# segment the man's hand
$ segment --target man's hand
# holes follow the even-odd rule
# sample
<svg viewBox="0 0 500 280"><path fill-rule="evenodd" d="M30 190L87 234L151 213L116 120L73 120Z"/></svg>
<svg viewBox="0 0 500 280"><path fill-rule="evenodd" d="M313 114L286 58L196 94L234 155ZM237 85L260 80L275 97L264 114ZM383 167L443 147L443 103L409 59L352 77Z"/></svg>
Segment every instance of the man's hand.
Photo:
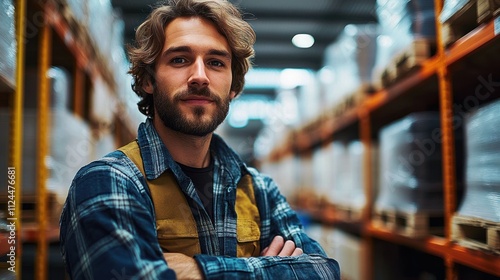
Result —
<svg viewBox="0 0 500 280"><path fill-rule="evenodd" d="M179 253L163 253L164 257L169 267L174 270L176 274L178 279L204 279L201 271L198 266L198 265L194 259L186 255Z"/></svg>
<svg viewBox="0 0 500 280"><path fill-rule="evenodd" d="M302 254L303 250L300 248L296 248L295 244L292 240L288 240L285 242L284 238L280 236L276 236L268 247L264 248L261 253L261 256L278 256L282 257L289 256L298 256Z"/></svg>

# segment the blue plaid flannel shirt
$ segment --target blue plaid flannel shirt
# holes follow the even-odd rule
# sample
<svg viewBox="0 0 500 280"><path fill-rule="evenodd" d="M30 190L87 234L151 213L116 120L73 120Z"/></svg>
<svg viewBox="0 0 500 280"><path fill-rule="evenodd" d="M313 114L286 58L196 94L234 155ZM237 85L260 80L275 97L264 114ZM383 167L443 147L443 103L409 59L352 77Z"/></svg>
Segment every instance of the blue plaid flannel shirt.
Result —
<svg viewBox="0 0 500 280"><path fill-rule="evenodd" d="M229 148L219 136L213 135L211 149L214 160L214 224L209 220L208 215L194 214L203 231L199 231L202 254L194 256L206 279L340 279L339 264L333 259L327 258L321 246L305 234L296 215L279 191L272 179L245 165L233 150ZM61 250L68 272L72 279L176 279L174 271L168 267L157 240L154 207L144 177L130 160L121 151L115 151L81 169L74 178L60 219L60 232ZM260 257L236 258L236 218L234 209L236 186L243 172L249 172L253 177L257 204L259 208L261 221L261 248L267 247L274 236L280 235L295 242L296 246L303 249L304 254L297 257ZM191 182L174 161L153 127L152 121L148 119L138 129L138 139L147 179L158 178L166 169L171 169L188 197L201 203ZM201 208L194 211L205 211Z"/></svg>

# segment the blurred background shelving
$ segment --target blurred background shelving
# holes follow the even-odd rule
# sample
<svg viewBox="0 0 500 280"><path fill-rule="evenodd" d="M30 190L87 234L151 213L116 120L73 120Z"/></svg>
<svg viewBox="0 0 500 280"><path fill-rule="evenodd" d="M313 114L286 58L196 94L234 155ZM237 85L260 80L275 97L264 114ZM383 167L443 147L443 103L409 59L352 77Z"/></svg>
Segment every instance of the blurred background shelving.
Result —
<svg viewBox="0 0 500 280"><path fill-rule="evenodd" d="M494 0L376 0L252 1L231 1L241 7L257 35L255 66L247 75L244 94L233 102L228 118L217 131L248 162L274 178L292 206L298 211L307 232L322 244L328 255L339 260L344 279L500 279L500 172L499 90L500 86L500 5ZM4 0L0 5L0 125L5 132L0 143L0 170L16 167L16 250L18 274L7 272L8 234L8 190L1 187L0 279L66 279L58 246L58 217L73 175L83 164L100 157L135 138L137 125L144 119L136 108L138 99L131 90L125 45L133 42L133 31L146 17L155 1L99 0L85 1L59 0ZM290 41L298 33L312 34L315 40L311 48L296 48ZM7 173L1 171L0 180L7 183Z"/></svg>

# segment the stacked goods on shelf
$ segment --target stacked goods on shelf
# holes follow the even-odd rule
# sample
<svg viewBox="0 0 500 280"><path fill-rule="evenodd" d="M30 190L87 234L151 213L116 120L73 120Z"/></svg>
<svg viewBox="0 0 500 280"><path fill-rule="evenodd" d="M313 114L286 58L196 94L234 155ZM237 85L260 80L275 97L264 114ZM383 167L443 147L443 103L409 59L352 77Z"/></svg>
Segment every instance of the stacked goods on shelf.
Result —
<svg viewBox="0 0 500 280"><path fill-rule="evenodd" d="M331 154L329 155L331 158L331 168L330 172L332 173L331 178L331 188L328 193L328 200L330 204L337 205L341 205L343 202L349 190L346 188L345 175L347 171L348 167L347 160L348 160L347 151L347 147L343 142L339 141L334 141L330 144L331 146Z"/></svg>
<svg viewBox="0 0 500 280"><path fill-rule="evenodd" d="M379 20L381 30L377 42L377 59L374 74L377 87L386 87L391 85L418 67L427 59L435 54L435 39L436 35L434 1L422 0L411 0L407 1L393 0L377 0L377 13Z"/></svg>
<svg viewBox="0 0 500 280"><path fill-rule="evenodd" d="M361 238L332 227L318 224L312 224L305 228L305 230L309 237L317 241L322 247L329 258L336 259L341 265L341 271L342 279L347 279L351 280L362 279L366 269L366 266L364 262L367 253L367 249Z"/></svg>
<svg viewBox="0 0 500 280"><path fill-rule="evenodd" d="M322 98L323 110L333 110L334 115L337 116L360 103L367 93L372 93L372 73L375 62L376 50L376 39L379 33L378 25L374 24L356 25L351 24L346 26L336 41L326 48L324 56L323 68L320 73L321 79L321 86L325 96Z"/></svg>
<svg viewBox="0 0 500 280"><path fill-rule="evenodd" d="M317 118L318 114L321 110L321 103L320 90L318 85L318 81L313 77L310 81L298 87L296 91L296 97L298 108L298 114L299 124L302 125L307 123Z"/></svg>
<svg viewBox="0 0 500 280"><path fill-rule="evenodd" d="M328 256L337 260L341 265L341 271L342 279L364 279L366 267L365 261L367 252L367 248L361 238L345 232L341 230L333 228L324 228L323 231L324 238L319 241L325 250Z"/></svg>
<svg viewBox="0 0 500 280"><path fill-rule="evenodd" d="M450 45L452 44L475 28L480 24L485 22L493 17L500 14L500 2L491 0L445 0L439 19L443 26L442 38L445 45Z"/></svg>
<svg viewBox="0 0 500 280"><path fill-rule="evenodd" d="M113 23L115 19L115 15L110 0L89 0L87 5L90 12L89 16L90 15L88 23L88 29L90 34L94 41L95 45L100 52L101 55L103 55L103 59L110 59L113 50L111 49L114 32L113 31Z"/></svg>
<svg viewBox="0 0 500 280"><path fill-rule="evenodd" d="M348 221L360 221L362 217L362 212L366 204L366 198L364 188L364 181L363 170L363 154L365 151L363 144L359 141L353 141L347 144L334 142L332 146L332 153L327 155L332 157L332 166L327 166L330 168L329 173L334 174L329 177L330 190L329 201L335 207L335 215L337 219Z"/></svg>
<svg viewBox="0 0 500 280"><path fill-rule="evenodd" d="M46 158L46 162L49 173L47 185L49 200L47 204L49 216L47 220L53 224L57 224L59 219L61 209L72 180L78 169L90 161L93 147L89 126L85 122L74 115L69 109L69 95L71 79L66 71L60 68L51 68L48 73L51 84L50 139L49 147L50 152ZM23 137L22 180L23 210L23 221L28 222L35 222L36 185L38 137L37 131L37 109L28 107L23 111ZM1 128L7 131L10 117L10 112L6 109L0 112ZM28 71L26 83L36 85L36 77ZM8 138L3 136L0 141L1 147L9 147ZM0 168L7 169L6 157L0 161ZM7 201L1 198L1 204ZM1 192L2 197L7 193Z"/></svg>
<svg viewBox="0 0 500 280"><path fill-rule="evenodd" d="M47 184L47 189L55 198L52 208L53 216L51 222L57 224L59 216L71 182L78 169L92 160L93 148L93 144L89 125L70 111L70 103L71 81L70 75L65 69L53 67L47 72L51 83L51 123L49 152L47 163L49 171L49 176Z"/></svg>
<svg viewBox="0 0 500 280"><path fill-rule="evenodd" d="M359 141L353 141L348 144L347 151L348 156L349 160L348 165L348 172L345 174L347 183L346 187L350 189L349 190L347 200L347 208L350 213L351 219L361 219L361 213L366 204L366 198L364 188L363 154L367 152L364 148L363 144Z"/></svg>
<svg viewBox="0 0 500 280"><path fill-rule="evenodd" d="M321 201L328 201L327 197L332 188L333 177L332 176L332 151L333 145L326 145L322 147L315 150L312 155L314 176L313 177L313 185L315 189L315 192L320 200Z"/></svg>
<svg viewBox="0 0 500 280"><path fill-rule="evenodd" d="M104 80L100 78L95 78L93 86L91 90L91 100L90 117L92 121L99 125L98 129L105 129L109 128L114 120L114 116L117 111L118 101L115 95L112 90L109 86Z"/></svg>
<svg viewBox="0 0 500 280"><path fill-rule="evenodd" d="M15 83L15 73L16 51L15 26L14 21L15 14L15 10L13 4L11 0L0 1L0 73L0 91L2 88L2 80L8 84L12 87Z"/></svg>
<svg viewBox="0 0 500 280"><path fill-rule="evenodd" d="M278 162L265 162L260 168L261 172L270 175L278 186L279 190L284 196L288 198L292 198L296 193L298 187L297 183L298 181L298 177L300 173L298 167L299 162L297 157L293 156L290 156L285 158Z"/></svg>
<svg viewBox="0 0 500 280"><path fill-rule="evenodd" d="M123 106L118 109L123 111L126 114L121 113L117 114L117 117L121 118L123 123L129 124L129 126L133 131L131 132L135 133L138 126L146 117L138 110L137 103L139 100L138 96L133 91L131 87L132 81L131 75L127 75L129 68L129 63L124 48L124 31L125 23L116 13L112 25L112 38L110 44L111 55L109 56L112 69L114 69L113 73L117 86L116 91Z"/></svg>
<svg viewBox="0 0 500 280"><path fill-rule="evenodd" d="M146 118L137 110L138 97L132 90L130 85L132 81L130 76L126 74L129 66L123 46L124 42L124 23L119 13L114 11L110 1L106 0L78 1L72 0L60 0L62 5L65 17L70 24L71 29L75 30L75 34L84 48L88 49L100 69L100 77L94 77L91 111L92 122L97 123L98 149L105 150L116 146L103 138L111 138L110 129L112 123L118 119L125 125L128 133L135 134L138 124ZM132 139L122 139L127 142ZM104 109L103 106L111 106Z"/></svg>
<svg viewBox="0 0 500 280"><path fill-rule="evenodd" d="M85 33L87 32L93 42L83 42L92 44L94 49L98 51L97 55L99 59L109 59L113 50L111 49L113 39L114 41L113 23L116 17L111 4L110 0L92 0L88 1L70 0L60 0L64 16L69 21L71 28L76 29L77 36L81 32ZM85 38L78 38L81 40L85 40ZM76 24L72 22L76 20Z"/></svg>
<svg viewBox="0 0 500 280"><path fill-rule="evenodd" d="M438 112L419 112L411 114L384 127L380 132L380 174L379 193L375 201L374 218L374 224L393 230L397 233L413 237L420 237L435 233L441 233L443 224L443 200L441 140L437 136L440 132L440 117Z"/></svg>
<svg viewBox="0 0 500 280"><path fill-rule="evenodd" d="M281 89L277 90L277 95L275 99L272 112L267 115L264 121L264 126L259 132L254 142L254 154L256 159L263 160L267 158L273 161L277 158L270 158L278 152L278 154L284 154L290 151L291 147L291 143L298 140L290 133L290 129L298 125L300 116L299 110L298 89L294 88L295 89Z"/></svg>
<svg viewBox="0 0 500 280"><path fill-rule="evenodd" d="M314 212L318 210L318 199L315 192L314 186L312 185L314 174L314 168L313 164L312 155L306 155L308 156L302 157L298 164L298 168L299 172L298 177L298 186L296 190L296 205L300 208Z"/></svg>
<svg viewBox="0 0 500 280"><path fill-rule="evenodd" d="M452 222L452 239L464 246L477 249L483 249L500 253L500 128L500 101L497 100L483 107L467 116L465 129L466 157L465 195L459 209Z"/></svg>

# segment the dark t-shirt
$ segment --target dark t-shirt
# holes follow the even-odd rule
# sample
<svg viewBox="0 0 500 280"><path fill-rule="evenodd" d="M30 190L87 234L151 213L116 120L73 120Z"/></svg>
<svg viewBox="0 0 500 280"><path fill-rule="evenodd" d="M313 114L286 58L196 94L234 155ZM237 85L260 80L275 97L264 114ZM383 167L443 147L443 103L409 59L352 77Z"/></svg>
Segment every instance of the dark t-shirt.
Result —
<svg viewBox="0 0 500 280"><path fill-rule="evenodd" d="M198 194L204 206L212 221L214 221L213 208L213 164L211 161L209 166L204 168L196 168L183 165L178 163L181 168L186 175L191 179Z"/></svg>

